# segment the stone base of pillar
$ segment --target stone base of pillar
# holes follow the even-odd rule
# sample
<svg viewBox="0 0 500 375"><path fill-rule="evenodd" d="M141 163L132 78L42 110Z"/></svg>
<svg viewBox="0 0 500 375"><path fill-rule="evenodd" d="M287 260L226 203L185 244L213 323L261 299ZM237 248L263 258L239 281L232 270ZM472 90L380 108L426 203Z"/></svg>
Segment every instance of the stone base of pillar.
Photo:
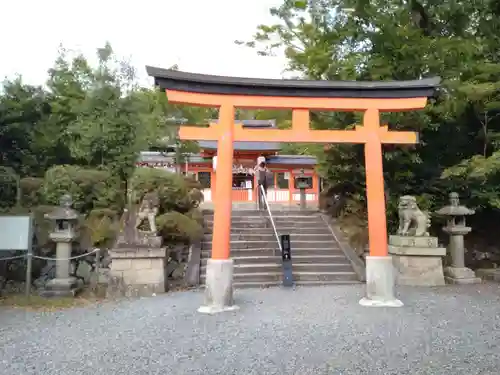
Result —
<svg viewBox="0 0 500 375"><path fill-rule="evenodd" d="M78 292L82 290L84 282L74 277L70 277L63 279L58 278L50 280L46 283L44 289L40 290L39 292L39 296L48 298L55 297L74 297Z"/></svg>
<svg viewBox="0 0 500 375"><path fill-rule="evenodd" d="M366 297L362 298L359 302L360 305L370 307L399 307L403 306L403 303L395 297L394 290L395 283L394 270L391 256L366 256Z"/></svg>
<svg viewBox="0 0 500 375"><path fill-rule="evenodd" d="M234 305L233 296L233 273L234 263L232 259L218 260L220 259L208 259L206 267L205 304L198 309L198 312L208 314L214 314L227 311L233 311L238 309L239 307Z"/></svg>
<svg viewBox="0 0 500 375"><path fill-rule="evenodd" d="M446 282L450 284L470 284L481 283L482 281L471 269L464 267L465 268L450 267L446 267L444 271L445 277Z"/></svg>

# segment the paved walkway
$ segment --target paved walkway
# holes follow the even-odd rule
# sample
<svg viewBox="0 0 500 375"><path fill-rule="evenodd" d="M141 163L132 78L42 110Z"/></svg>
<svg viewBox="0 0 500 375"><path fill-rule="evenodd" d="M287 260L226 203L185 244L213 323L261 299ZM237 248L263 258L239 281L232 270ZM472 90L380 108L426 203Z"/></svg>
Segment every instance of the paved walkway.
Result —
<svg viewBox="0 0 500 375"><path fill-rule="evenodd" d="M237 297L242 310L217 316L205 316L195 312L202 298L202 292L182 292L133 301L124 301L54 313L26 313L19 310L0 310L0 375L38 375L193 374L250 375L291 374L295 375L324 374L388 375L392 374L473 375L500 374L500 289L498 285L487 284L478 286L448 287L432 289L399 289L406 306L400 309L363 308L357 304L364 286L335 286L302 288L295 291L276 289L238 291Z"/></svg>

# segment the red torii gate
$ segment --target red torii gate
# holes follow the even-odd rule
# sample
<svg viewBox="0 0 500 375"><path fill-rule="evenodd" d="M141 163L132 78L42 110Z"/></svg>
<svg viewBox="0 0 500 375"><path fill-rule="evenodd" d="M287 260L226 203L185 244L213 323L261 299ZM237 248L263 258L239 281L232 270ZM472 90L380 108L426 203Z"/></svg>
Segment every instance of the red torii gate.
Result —
<svg viewBox="0 0 500 375"><path fill-rule="evenodd" d="M414 110L423 109L439 84L439 77L410 81L380 82L281 80L226 77L187 73L151 67L147 67L148 75L155 77L155 84L165 90L170 102L219 108L219 122L206 127L182 126L179 133L181 140L214 140L218 142L214 226L211 258L207 264L206 289L207 304L199 310L203 312L216 312L234 308L232 294L232 279L233 263L230 257L230 239L232 203L231 199L233 152L233 141L328 143L363 143L365 147L365 158L370 256L366 260L367 296L359 302L364 305L399 306L403 304L394 297L394 281L392 261L388 253L383 171L382 144L418 144L418 134L414 132L389 131L388 126L380 126L380 112ZM292 109L292 128L287 130L271 129L247 129L235 123L235 108L262 109ZM360 111L364 113L362 126L356 126L355 130L310 130L310 110Z"/></svg>

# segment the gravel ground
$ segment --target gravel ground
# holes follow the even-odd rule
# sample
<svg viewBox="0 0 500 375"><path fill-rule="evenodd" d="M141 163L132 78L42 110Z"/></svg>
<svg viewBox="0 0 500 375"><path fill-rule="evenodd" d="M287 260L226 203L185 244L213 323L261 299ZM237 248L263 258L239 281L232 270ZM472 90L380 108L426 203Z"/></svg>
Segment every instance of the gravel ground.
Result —
<svg viewBox="0 0 500 375"><path fill-rule="evenodd" d="M363 293L363 285L298 288L294 291L278 289L244 290L235 293L240 311L211 316L201 315L195 312L203 297L201 292L181 292L138 300L117 302L54 313L37 313L6 309L0 310L0 374L4 375L143 374L237 374L242 375L295 374L299 375L316 374L412 374L452 375L500 374L500 286L493 283L471 286L451 286L430 289L402 288L398 291L406 307L395 309L360 307L357 302Z"/></svg>

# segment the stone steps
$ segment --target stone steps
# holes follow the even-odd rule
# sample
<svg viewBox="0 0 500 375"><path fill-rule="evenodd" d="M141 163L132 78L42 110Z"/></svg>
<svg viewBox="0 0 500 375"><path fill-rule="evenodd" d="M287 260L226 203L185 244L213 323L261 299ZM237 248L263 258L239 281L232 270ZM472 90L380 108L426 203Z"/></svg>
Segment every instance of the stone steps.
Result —
<svg viewBox="0 0 500 375"><path fill-rule="evenodd" d="M279 256L279 249L276 244L276 247L260 248L250 248L231 249L231 257L246 257L253 256L251 257L259 256L257 257L268 256ZM309 248L295 249L292 250L292 260L299 256L313 257L317 256L332 255L336 255L345 257L344 253L342 252L340 248L328 249L330 248L315 248L307 247ZM211 254L211 249L206 249L202 248L201 254L203 258L209 258Z"/></svg>
<svg viewBox="0 0 500 375"><path fill-rule="evenodd" d="M272 229L265 233L253 231L246 233L231 233L231 242L246 241L246 242L253 241L264 241L268 242L270 241L275 243L277 242L276 235ZM325 241L332 242L332 237L331 233L306 233L308 234L300 233L295 233L291 236L291 240L292 246L297 241ZM212 234L205 234L203 240L204 241L209 243L212 239ZM279 229L278 234L285 232Z"/></svg>
<svg viewBox="0 0 500 375"><path fill-rule="evenodd" d="M278 234L290 234L291 238L293 278L297 285L344 284L359 282L353 267L333 235L331 230L317 211L277 211L272 212ZM231 257L234 262L233 276L235 288L260 287L274 286L282 284L283 273L281 256L278 243L267 213L255 210L233 211L231 222ZM200 269L200 280L204 284L207 260L210 256L212 247L213 212L205 212L205 234L202 241L202 249Z"/></svg>
<svg viewBox="0 0 500 375"><path fill-rule="evenodd" d="M357 276L354 271L346 272L341 271L321 272L314 271L316 272L294 272L293 277L294 281L300 284L304 281L315 281L319 282L326 281L341 281L345 282L352 281L357 281ZM282 283L282 271L278 272L259 272L233 273L233 279L235 283L242 282L242 283L249 282L271 282ZM203 272L200 276L200 281L203 285L205 282L205 275Z"/></svg>
<svg viewBox="0 0 500 375"><path fill-rule="evenodd" d="M278 281L266 281L264 282L260 281L256 282L248 281L234 281L233 285L235 289L263 288L276 287L282 286L282 281L280 280ZM330 285L344 285L361 284L361 282L357 280L332 280L310 281L304 280L297 284L301 287L315 286Z"/></svg>
<svg viewBox="0 0 500 375"><path fill-rule="evenodd" d="M243 229L248 228L261 229L272 228L270 224L268 224L266 220L261 219L260 221L246 221L234 222L234 220L231 224L231 229ZM213 229L213 223L211 222L205 222L204 226L207 230L211 232Z"/></svg>
<svg viewBox="0 0 500 375"><path fill-rule="evenodd" d="M336 254L307 255L301 255L293 254L293 265L310 264L349 264L346 260L344 255L340 252ZM252 255L232 256L235 266L240 265L269 264L278 264L281 268L282 262L280 255L253 255L255 252L251 252ZM201 259L201 267L205 266L209 257L209 253L205 253L206 257Z"/></svg>
<svg viewBox="0 0 500 375"><path fill-rule="evenodd" d="M308 228L306 229L317 228L324 228L325 223L322 221L299 221L295 220L290 222L284 221L275 221L276 228L289 228L294 230ZM231 229L252 228L272 228L271 223L265 220L257 221L253 221L250 220L246 221L233 221L231 224ZM206 222L205 227L210 230L213 230L213 222Z"/></svg>
<svg viewBox="0 0 500 375"><path fill-rule="evenodd" d="M291 241L292 252L297 249L318 248L322 248L330 250L340 249L339 245L333 238L322 240L294 240L292 234ZM235 240L231 241L231 250L242 249L254 249L265 248L278 249L279 246L276 238L271 237L267 240ZM206 241L202 241L201 245L203 250L212 250L212 243L210 239Z"/></svg>
<svg viewBox="0 0 500 375"><path fill-rule="evenodd" d="M297 234L326 234L331 235L331 231L325 227L298 228L288 227L277 227L278 234L291 234L292 232L296 235ZM255 233L258 228L260 233L274 235L274 229L270 226L259 228L244 227L238 228L231 227L231 234L239 234L243 235L248 233L249 234ZM213 230L205 227L205 235L211 235Z"/></svg>
<svg viewBox="0 0 500 375"><path fill-rule="evenodd" d="M271 206L271 212L273 216L303 216L301 217L308 216L318 216L318 210L306 210L302 211L294 210L272 210ZM260 210L250 209L252 210L233 210L231 214L232 218L243 217L252 217L263 216L267 217L268 213L267 210L258 211ZM214 217L213 211L203 210L204 216L206 219Z"/></svg>
<svg viewBox="0 0 500 375"><path fill-rule="evenodd" d="M351 273L352 269L349 263L344 262L343 264L333 263L293 263L292 266L294 276L303 274L316 273L326 274L329 273ZM249 274L270 273L278 275L281 277L282 273L282 266L281 262L277 262L273 263L266 263L254 264L238 263L234 264L233 275L242 274ZM206 272L206 266L202 263L201 272Z"/></svg>

